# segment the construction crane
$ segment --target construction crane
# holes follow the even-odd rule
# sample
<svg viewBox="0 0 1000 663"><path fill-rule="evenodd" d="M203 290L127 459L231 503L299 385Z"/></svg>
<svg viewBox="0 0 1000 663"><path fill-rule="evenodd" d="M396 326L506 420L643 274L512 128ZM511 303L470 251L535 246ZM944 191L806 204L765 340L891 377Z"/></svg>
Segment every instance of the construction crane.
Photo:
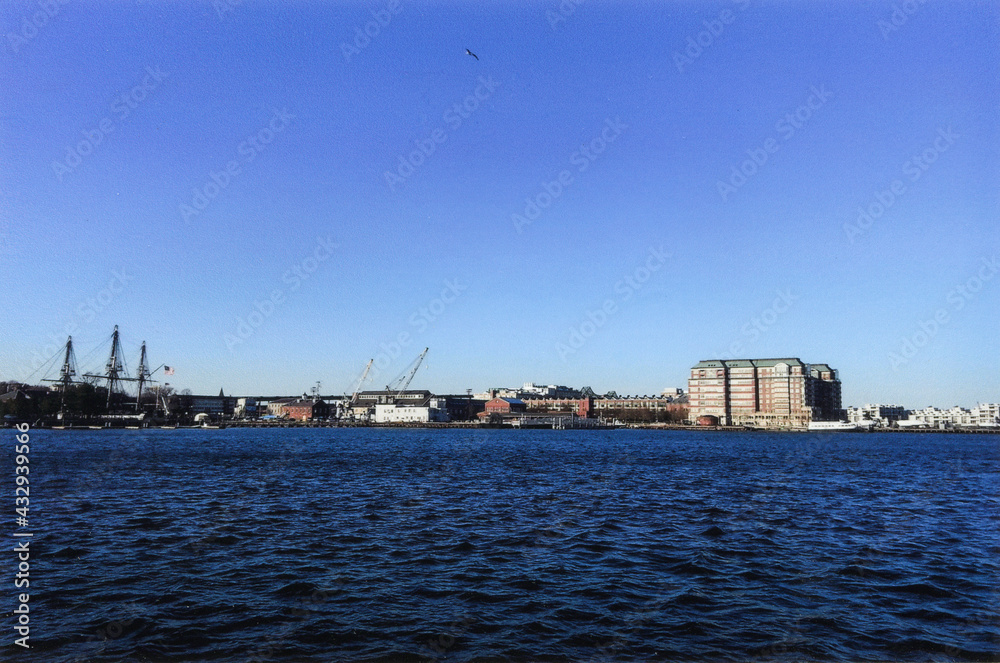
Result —
<svg viewBox="0 0 1000 663"><path fill-rule="evenodd" d="M357 383L348 403L353 406L356 402L359 393L367 377L374 359L370 359Z"/></svg>
<svg viewBox="0 0 1000 663"><path fill-rule="evenodd" d="M430 348L425 348L412 365L412 369L408 367L400 376L386 387L387 392L397 391L394 397L393 401L397 403L402 394L407 388L415 375L428 351Z"/></svg>

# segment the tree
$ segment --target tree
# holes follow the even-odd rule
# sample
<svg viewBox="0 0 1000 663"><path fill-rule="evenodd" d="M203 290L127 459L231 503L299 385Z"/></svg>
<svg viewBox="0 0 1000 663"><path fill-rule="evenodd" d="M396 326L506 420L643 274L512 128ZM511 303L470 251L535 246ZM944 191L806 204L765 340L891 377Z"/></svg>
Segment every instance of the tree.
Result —
<svg viewBox="0 0 1000 663"><path fill-rule="evenodd" d="M64 395L59 393L60 404L65 403L65 412L69 415L92 417L100 415L104 412L106 404L106 390L100 389L89 383L78 383L70 386Z"/></svg>

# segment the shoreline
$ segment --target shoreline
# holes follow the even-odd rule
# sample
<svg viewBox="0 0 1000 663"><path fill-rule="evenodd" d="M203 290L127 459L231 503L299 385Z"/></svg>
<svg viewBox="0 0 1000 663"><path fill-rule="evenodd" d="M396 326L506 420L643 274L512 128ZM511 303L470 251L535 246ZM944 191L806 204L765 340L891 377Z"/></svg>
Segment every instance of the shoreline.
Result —
<svg viewBox="0 0 1000 663"><path fill-rule="evenodd" d="M60 425L29 423L33 430L95 431L102 430L116 431L185 430L218 430L235 428L280 429L355 428L378 429L417 429L440 430L466 429L501 430L577 430L600 431L624 429L699 432L794 433L828 434L833 433L863 434L874 433L896 433L971 434L1000 435L1000 429L954 428L950 429L930 428L882 428L869 430L835 431L780 428L769 429L738 426L706 426L648 423L590 426L570 426L554 429L551 425L535 426L517 426L510 424L487 424L471 421L449 422L368 423L290 421L271 423L254 421L229 421L210 425L198 425L162 424L142 426L136 425L96 425L90 424ZM13 428L14 424L4 424L2 428Z"/></svg>

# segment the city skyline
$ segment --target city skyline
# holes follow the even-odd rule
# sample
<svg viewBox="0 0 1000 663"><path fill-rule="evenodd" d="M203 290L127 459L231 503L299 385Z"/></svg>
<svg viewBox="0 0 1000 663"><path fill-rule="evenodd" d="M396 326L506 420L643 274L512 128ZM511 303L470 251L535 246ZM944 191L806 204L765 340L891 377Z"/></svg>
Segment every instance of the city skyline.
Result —
<svg viewBox="0 0 1000 663"><path fill-rule="evenodd" d="M72 333L79 357L97 352L117 323L130 366L146 340L152 364L177 367L169 381L198 393L302 393L318 380L334 394L352 387L370 358L393 355L371 384L389 383L427 346L431 352L413 385L443 394L533 382L644 394L686 385L688 370L698 360L818 356L841 372L844 406L895 402L914 408L996 402L1000 393L1000 354L993 352L1000 315L997 121L1000 91L992 49L1000 30L1000 7L990 3L678 3L666 4L533 2L516 6L385 2L302 5L220 1L213 4L55 5L42 25L34 25L38 2L3 2L0 109L0 274L3 278L0 380L22 380Z"/></svg>
<svg viewBox="0 0 1000 663"><path fill-rule="evenodd" d="M351 385L343 390L324 388L321 380L317 380L305 390L281 393L276 390L265 388L237 393L221 385L219 396L224 393L228 397L260 397L266 395L294 398L321 398L326 399L347 398L352 393L389 393L397 391L399 385L406 377L406 386L416 376L429 347L394 377L383 376L389 384L380 386L377 382L380 377L378 359L386 359L385 366L392 366L385 351L376 356L354 380ZM692 395L690 385L695 370L691 369L686 377L676 384L651 392L635 392L625 389L593 389L590 384L567 385L544 381L525 381L514 384L469 387L440 391L426 390L430 393L460 395L464 393L478 397L488 392L525 390L539 395L544 389L591 390L599 397L614 393L620 397L655 398L663 396L676 397L678 388L686 398ZM770 365L775 362L786 362L829 373L837 382L840 391L839 370L824 363L803 362L797 357L746 357L702 360L694 368L704 365L738 367L750 365ZM161 384L178 393L197 393L202 396L213 396L214 390L195 392L181 384L171 384L164 379L176 375L176 366L146 364L145 369L153 373L143 380L149 386L143 391L154 391ZM100 347L92 349L86 356L89 364L81 365L74 345L72 358L74 371L73 379L91 378L91 382L100 386L103 373L99 366L106 365L110 360L99 354ZM40 380L54 383L52 376L61 376L67 347L65 343L42 364L41 355L37 355L38 367L27 384L37 384ZM939 407L943 404L903 405L891 399L863 403L843 403L843 410L876 405L898 405L909 411ZM126 381L120 386L128 391L127 385L138 376L138 363L130 363L127 356L118 355L120 374ZM943 407L962 408L963 404L955 403ZM986 400L978 400L975 406L991 402Z"/></svg>

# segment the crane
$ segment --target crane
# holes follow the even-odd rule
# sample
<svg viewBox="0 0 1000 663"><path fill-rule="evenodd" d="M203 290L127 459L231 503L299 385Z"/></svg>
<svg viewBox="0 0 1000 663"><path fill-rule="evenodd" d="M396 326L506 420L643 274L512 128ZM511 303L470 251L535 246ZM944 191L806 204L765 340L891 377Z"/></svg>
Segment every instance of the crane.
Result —
<svg viewBox="0 0 1000 663"><path fill-rule="evenodd" d="M350 398L349 404L353 406L356 402L359 393L367 377L374 359L370 359L359 380Z"/></svg>
<svg viewBox="0 0 1000 663"><path fill-rule="evenodd" d="M403 392L406 390L420 366L429 349L425 348L412 365L412 369L408 367L400 376L386 387L387 392L396 391L393 401L398 401Z"/></svg>

